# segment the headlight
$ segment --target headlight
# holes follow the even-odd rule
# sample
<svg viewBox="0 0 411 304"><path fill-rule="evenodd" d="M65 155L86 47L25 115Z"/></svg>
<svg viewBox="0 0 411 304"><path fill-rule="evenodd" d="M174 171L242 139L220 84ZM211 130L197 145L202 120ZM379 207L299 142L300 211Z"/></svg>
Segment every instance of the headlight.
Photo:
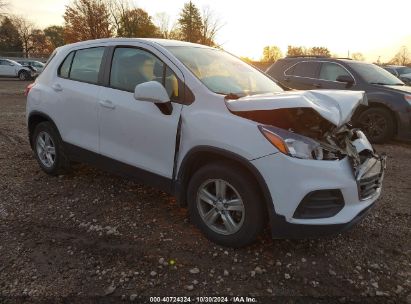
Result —
<svg viewBox="0 0 411 304"><path fill-rule="evenodd" d="M323 152L321 147L319 143L307 137L290 132L283 129L272 126L259 126L258 128L271 144L272 144L281 152L285 154L296 158L307 159L315 159L319 160L323 158Z"/></svg>
<svg viewBox="0 0 411 304"><path fill-rule="evenodd" d="M407 102L411 105L411 95L405 94L404 97Z"/></svg>

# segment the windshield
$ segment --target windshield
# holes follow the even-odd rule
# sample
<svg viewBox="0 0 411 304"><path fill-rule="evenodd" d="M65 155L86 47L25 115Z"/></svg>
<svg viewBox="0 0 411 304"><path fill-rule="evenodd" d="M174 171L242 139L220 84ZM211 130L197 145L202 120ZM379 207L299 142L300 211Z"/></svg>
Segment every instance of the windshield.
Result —
<svg viewBox="0 0 411 304"><path fill-rule="evenodd" d="M283 91L275 82L254 68L232 55L220 50L216 49L197 47L175 46L173 47L167 47L203 84L213 92L226 95L231 94L239 96L251 95L269 93L274 93Z"/></svg>
<svg viewBox="0 0 411 304"><path fill-rule="evenodd" d="M371 84L388 85L399 85L404 83L400 80L389 72L382 68L376 65L368 63L362 63L354 62L352 63L348 63L363 79L365 81Z"/></svg>
<svg viewBox="0 0 411 304"><path fill-rule="evenodd" d="M397 70L400 75L406 74L410 74L411 72L411 68L407 67L401 67L403 68L398 68Z"/></svg>

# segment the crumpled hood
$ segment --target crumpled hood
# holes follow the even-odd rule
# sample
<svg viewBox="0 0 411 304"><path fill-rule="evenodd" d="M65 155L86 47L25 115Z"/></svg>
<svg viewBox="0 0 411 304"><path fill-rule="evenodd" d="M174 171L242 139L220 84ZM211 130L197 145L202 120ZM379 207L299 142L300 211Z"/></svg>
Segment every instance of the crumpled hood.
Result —
<svg viewBox="0 0 411 304"><path fill-rule="evenodd" d="M276 94L266 94L247 96L232 100L227 99L226 104L229 110L233 112L249 111L268 110L292 108L312 108L324 118L336 126L340 127L348 122L357 107L361 104L366 105L368 104L366 96L363 91L331 90L313 90L309 91L295 91L283 92Z"/></svg>

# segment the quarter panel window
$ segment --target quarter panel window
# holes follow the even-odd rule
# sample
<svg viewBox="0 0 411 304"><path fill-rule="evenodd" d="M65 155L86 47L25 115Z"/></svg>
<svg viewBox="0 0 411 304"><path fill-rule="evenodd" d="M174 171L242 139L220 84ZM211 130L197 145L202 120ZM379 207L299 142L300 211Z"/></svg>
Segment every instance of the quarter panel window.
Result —
<svg viewBox="0 0 411 304"><path fill-rule="evenodd" d="M97 47L93 48L78 50L76 51L71 67L69 78L75 80L81 81L89 83L97 84L100 67L104 52L104 47Z"/></svg>
<svg viewBox="0 0 411 304"><path fill-rule="evenodd" d="M65 59L59 68L58 72L58 76L65 78L69 78L70 69L73 56L74 56L74 52L71 52Z"/></svg>
<svg viewBox="0 0 411 304"><path fill-rule="evenodd" d="M351 76L347 70L341 66L337 64L329 62L323 62L321 68L320 75L320 79L324 80L335 81L340 76Z"/></svg>

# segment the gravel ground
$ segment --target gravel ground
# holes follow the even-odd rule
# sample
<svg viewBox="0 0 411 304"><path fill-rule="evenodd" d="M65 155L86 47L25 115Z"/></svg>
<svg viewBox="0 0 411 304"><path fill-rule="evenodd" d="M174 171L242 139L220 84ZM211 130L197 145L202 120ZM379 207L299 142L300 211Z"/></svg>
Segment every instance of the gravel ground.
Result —
<svg viewBox="0 0 411 304"><path fill-rule="evenodd" d="M206 240L196 228L188 222L186 209L179 208L172 197L153 188L82 165L76 165L70 174L57 177L48 176L40 170L28 145L25 123L25 99L22 93L28 83L12 80L0 80L0 302L34 302L45 301L70 303L97 299L101 302L135 301L148 296L256 296L259 302L340 303L356 301L360 303L411 303L411 216L411 144L393 142L376 148L388 154L388 161L383 194L366 218L352 229L341 235L327 238L308 240L271 240L267 231L254 246L238 250L220 247Z"/></svg>

